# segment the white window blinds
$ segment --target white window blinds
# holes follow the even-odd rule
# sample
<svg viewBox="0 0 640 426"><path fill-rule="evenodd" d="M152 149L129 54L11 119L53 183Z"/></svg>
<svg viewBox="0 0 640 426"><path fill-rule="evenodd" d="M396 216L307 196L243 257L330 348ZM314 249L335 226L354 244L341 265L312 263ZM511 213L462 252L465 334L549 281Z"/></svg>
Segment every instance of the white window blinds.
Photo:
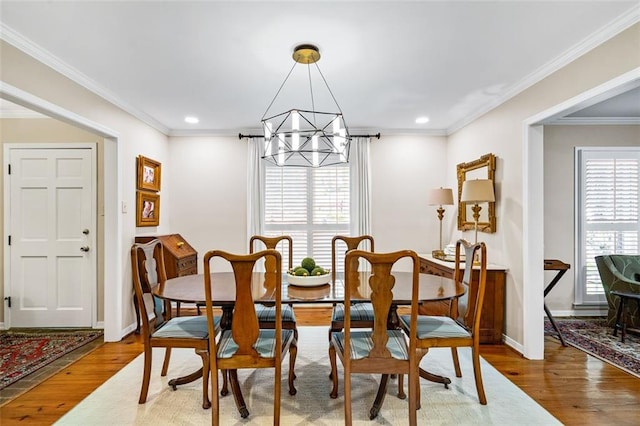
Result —
<svg viewBox="0 0 640 426"><path fill-rule="evenodd" d="M603 290L594 258L599 255L615 253L624 254L634 254L639 252L640 225L640 149L631 149L609 150L587 148L578 150L580 177L579 200L577 214L579 224L581 247L581 270L585 272L579 283L583 302L602 300Z"/></svg>
<svg viewBox="0 0 640 426"><path fill-rule="evenodd" d="M331 268L331 240L336 234L349 235L350 225L350 173L348 165L342 165L314 168L280 167L270 165L265 167L264 210L264 220L265 234L269 236L290 235L293 240L293 263L295 267L305 257L313 257L319 265L325 268ZM283 259L286 265L289 259Z"/></svg>

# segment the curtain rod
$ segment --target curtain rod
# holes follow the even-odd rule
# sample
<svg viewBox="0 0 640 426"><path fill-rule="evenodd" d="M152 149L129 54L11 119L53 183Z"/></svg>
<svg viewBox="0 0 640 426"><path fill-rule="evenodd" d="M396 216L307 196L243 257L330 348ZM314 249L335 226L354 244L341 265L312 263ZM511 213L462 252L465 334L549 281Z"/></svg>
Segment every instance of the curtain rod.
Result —
<svg viewBox="0 0 640 426"><path fill-rule="evenodd" d="M381 135L380 131L376 134L374 134L368 135L370 134L354 135L349 135L352 137L363 137L380 139ZM241 133L238 134L239 139L248 138L264 137L264 135L245 135Z"/></svg>

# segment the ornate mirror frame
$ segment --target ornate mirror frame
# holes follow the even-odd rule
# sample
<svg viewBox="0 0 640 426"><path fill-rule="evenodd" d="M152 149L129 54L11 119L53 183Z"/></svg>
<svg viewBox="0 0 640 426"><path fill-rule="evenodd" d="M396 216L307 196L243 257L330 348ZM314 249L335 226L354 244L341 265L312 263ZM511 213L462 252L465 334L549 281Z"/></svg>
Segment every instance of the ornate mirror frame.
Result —
<svg viewBox="0 0 640 426"><path fill-rule="evenodd" d="M475 226L471 209L473 203L468 203L460 202L461 198L463 182L468 178L472 178L489 179L495 182L495 174L496 162L495 155L490 153L482 156L478 159L467 163L461 163L457 165L458 195L458 230L473 230ZM480 213L480 219L478 223L478 231L489 233L496 232L495 202L482 203L482 209Z"/></svg>

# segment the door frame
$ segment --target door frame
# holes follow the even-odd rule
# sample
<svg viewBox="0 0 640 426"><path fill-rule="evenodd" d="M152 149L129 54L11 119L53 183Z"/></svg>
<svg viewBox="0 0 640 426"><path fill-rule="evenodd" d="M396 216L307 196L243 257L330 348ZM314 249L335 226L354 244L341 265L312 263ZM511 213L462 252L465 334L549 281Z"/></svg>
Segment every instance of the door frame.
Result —
<svg viewBox="0 0 640 426"><path fill-rule="evenodd" d="M4 170L7 170L7 165L11 157L10 152L15 149L25 150L29 149L34 150L57 149L89 149L92 168L91 184L92 186L92 223L93 233L97 232L97 162L97 147L96 143L61 143L5 143L3 146ZM3 181L4 207L4 236L15 234L11 228L11 219L7 213L11 211L11 179L6 177ZM94 256L92 268L95 282L91 289L91 301L90 305L91 313L91 326L97 329L97 296L98 278L97 274L98 258ZM4 295L11 294L11 254L12 246L8 245L6 249L5 257L8 261L6 262L4 270ZM5 304L5 324L7 328L11 328L11 309L7 309ZM97 245L97 237L95 241Z"/></svg>
<svg viewBox="0 0 640 426"><path fill-rule="evenodd" d="M120 137L117 132L103 125L88 119L4 82L0 79L0 97L9 101L90 132L104 138L104 156L102 164L98 166L103 168L103 182L104 210L97 213L104 215L104 239L99 243L103 254L104 306L104 321L96 324L97 328L103 327L105 341L119 341L127 332L123 326L123 269L126 259L123 253L122 232L122 217L119 213L119 205L118 200L122 199L122 177L118 165L122 163L123 153L118 144ZM5 278L8 259L7 254L7 239L3 237ZM4 320L7 320L7 309L4 309Z"/></svg>
<svg viewBox="0 0 640 426"><path fill-rule="evenodd" d="M523 230L522 258L523 274L522 296L523 304L522 318L523 330L523 341L521 346L514 345L527 359L538 360L544 359L544 298L543 294L544 284L544 240L539 236L544 235L544 182L542 176L544 169L544 125L549 124L567 115L619 94L640 86L640 68L636 68L581 93L565 101L544 110L524 120L522 124L523 138L523 153L522 160L523 180L522 184Z"/></svg>

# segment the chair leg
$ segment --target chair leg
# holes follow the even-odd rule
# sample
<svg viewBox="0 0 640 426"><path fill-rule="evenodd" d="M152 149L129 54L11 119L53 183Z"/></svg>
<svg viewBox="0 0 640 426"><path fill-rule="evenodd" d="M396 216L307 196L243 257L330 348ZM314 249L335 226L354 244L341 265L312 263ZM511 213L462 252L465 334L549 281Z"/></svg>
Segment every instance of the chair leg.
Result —
<svg viewBox="0 0 640 426"><path fill-rule="evenodd" d="M341 327L333 322L332 322L330 326L329 333L328 332L329 343L330 347L331 345L332 339L332 335L334 332L338 332L342 330L342 327ZM333 380L333 368L330 372L329 377L330 380Z"/></svg>
<svg viewBox="0 0 640 426"><path fill-rule="evenodd" d="M417 426L417 410L419 407L418 394L419 396L419 374L417 366L410 366L410 370L408 382L409 402L409 426Z"/></svg>
<svg viewBox="0 0 640 426"><path fill-rule="evenodd" d="M212 426L219 426L220 421L219 410L219 405L218 388L219 384L218 377L218 373L217 369L210 371L211 375L211 386L212 404L211 408L212 422ZM222 370L224 376L226 371Z"/></svg>
<svg viewBox="0 0 640 426"><path fill-rule="evenodd" d="M275 366L274 383L274 418L273 422L274 426L279 426L280 422L280 416L281 394L281 374L282 364L277 362ZM289 374L291 376L291 369Z"/></svg>
<svg viewBox="0 0 640 426"><path fill-rule="evenodd" d="M454 366L456 377L460 378L462 375L459 363L459 359L457 349L456 347L452 347L451 349Z"/></svg>
<svg viewBox="0 0 640 426"><path fill-rule="evenodd" d="M289 346L289 353L290 363L288 375L289 395L297 395L297 390L295 387L294 381L296 377L295 374L295 363L297 355L297 339Z"/></svg>
<svg viewBox="0 0 640 426"><path fill-rule="evenodd" d="M336 352L335 347L330 343L329 350L329 356L331 368L331 375L333 387L330 393L330 398L336 399L338 395L338 378L337 373Z"/></svg>
<svg viewBox="0 0 640 426"><path fill-rule="evenodd" d="M228 395L228 370L221 370L221 373L223 378L223 382L222 387L220 391L220 396L224 396Z"/></svg>
<svg viewBox="0 0 640 426"><path fill-rule="evenodd" d="M352 426L352 415L351 392L351 384L350 367L347 363L343 366L344 368L344 399L345 421L345 425ZM337 379L337 372L335 373L336 378L334 381Z"/></svg>
<svg viewBox="0 0 640 426"><path fill-rule="evenodd" d="M164 358L163 365L161 372L161 376L163 377L167 375L168 368L171 354L171 349L172 348L168 347L165 350L165 354Z"/></svg>
<svg viewBox="0 0 640 426"><path fill-rule="evenodd" d="M202 405L203 409L207 409L211 407L211 403L208 396L208 385L210 364L209 357L209 353L207 349L196 349L196 353L202 358L203 366L202 376L203 388L203 401Z"/></svg>
<svg viewBox="0 0 640 426"><path fill-rule="evenodd" d="M477 342L472 348L472 354L474 374L477 392L478 394L479 400L482 405L486 405L487 402L483 386L481 371L480 367L479 348Z"/></svg>
<svg viewBox="0 0 640 426"><path fill-rule="evenodd" d="M152 363L152 349L149 345L145 345L144 352L144 361L143 378L141 390L139 398L139 404L142 404L146 402L150 380L150 376Z"/></svg>
<svg viewBox="0 0 640 426"><path fill-rule="evenodd" d="M400 399L405 399L406 397L406 395L404 391L404 374L398 374L398 392L397 397Z"/></svg>

